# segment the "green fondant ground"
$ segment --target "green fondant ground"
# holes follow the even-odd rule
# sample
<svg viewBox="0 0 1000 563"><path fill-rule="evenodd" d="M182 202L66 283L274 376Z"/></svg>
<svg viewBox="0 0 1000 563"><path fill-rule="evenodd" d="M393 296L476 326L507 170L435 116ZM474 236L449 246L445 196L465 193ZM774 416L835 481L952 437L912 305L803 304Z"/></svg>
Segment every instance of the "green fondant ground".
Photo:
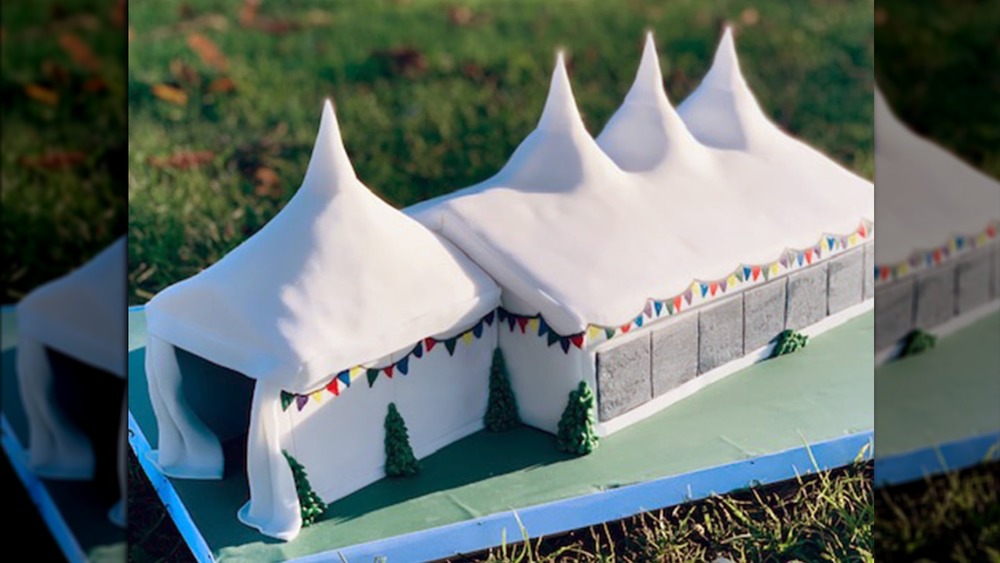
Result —
<svg viewBox="0 0 1000 563"><path fill-rule="evenodd" d="M82 549L91 561L106 561L110 555L117 555L121 561L125 552L125 532L111 523L107 517L110 506L103 500L93 484L85 481L66 481L46 480L44 485ZM16 350L11 343L16 341L16 327L13 310L3 310L2 315L3 343L2 360L2 394L2 410L23 448L28 448L28 430L26 418L21 402L15 370ZM11 486L22 486L19 481Z"/></svg>
<svg viewBox="0 0 1000 563"><path fill-rule="evenodd" d="M1000 430L1000 349L1000 312L997 312L951 335L938 339L935 347L921 354L882 365L876 369L876 457L882 457L955 441Z"/></svg>
<svg viewBox="0 0 1000 563"><path fill-rule="evenodd" d="M235 512L248 497L241 462L229 463L222 482L172 481L209 545L220 558L272 560L303 555L456 522L514 508L520 508L731 462L873 428L873 322L871 312L813 340L809 347L795 354L758 364L708 388L654 416L603 440L594 454L577 458L556 451L554 436L526 428L504 433L476 433L423 460L420 475L410 479L380 481L332 504L325 519L304 531L295 541L284 543L265 538L237 522ZM156 444L156 428L146 393L142 345L143 317L133 312L130 325L130 402L133 414L151 443ZM243 444L236 440L227 445L229 457L239 460Z"/></svg>

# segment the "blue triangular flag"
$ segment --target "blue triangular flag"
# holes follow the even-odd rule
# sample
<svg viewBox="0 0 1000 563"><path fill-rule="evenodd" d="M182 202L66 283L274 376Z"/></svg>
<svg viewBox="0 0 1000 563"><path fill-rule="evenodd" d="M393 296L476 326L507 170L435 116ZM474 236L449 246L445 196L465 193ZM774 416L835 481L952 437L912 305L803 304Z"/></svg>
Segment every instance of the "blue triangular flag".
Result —
<svg viewBox="0 0 1000 563"><path fill-rule="evenodd" d="M491 311L491 312L487 314L484 318L486 324L491 326L494 319L494 312Z"/></svg>
<svg viewBox="0 0 1000 563"><path fill-rule="evenodd" d="M418 343L414 348L411 353L412 354L417 358L421 358L423 354L423 343Z"/></svg>
<svg viewBox="0 0 1000 563"><path fill-rule="evenodd" d="M337 379L339 379L345 386L350 387L350 375L349 370L344 370L337 375Z"/></svg>
<svg viewBox="0 0 1000 563"><path fill-rule="evenodd" d="M655 313L658 316L661 312L663 307L663 303L659 301L654 301L654 305Z"/></svg>
<svg viewBox="0 0 1000 563"><path fill-rule="evenodd" d="M482 323L478 323L472 328L473 335L477 338L481 337L481 336L483 332L484 323L480 322Z"/></svg>
<svg viewBox="0 0 1000 563"><path fill-rule="evenodd" d="M408 370L408 363L409 357L407 356L397 362L396 366L399 372L406 376Z"/></svg>

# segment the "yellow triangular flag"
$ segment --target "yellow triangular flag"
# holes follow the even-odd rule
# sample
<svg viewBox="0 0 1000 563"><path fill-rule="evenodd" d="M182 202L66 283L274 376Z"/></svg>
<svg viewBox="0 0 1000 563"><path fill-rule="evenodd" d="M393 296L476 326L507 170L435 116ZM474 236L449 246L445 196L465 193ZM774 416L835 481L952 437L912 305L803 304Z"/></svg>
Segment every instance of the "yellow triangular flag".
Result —
<svg viewBox="0 0 1000 563"><path fill-rule="evenodd" d="M350 369L350 378L352 382L365 372L364 368L360 366L356 366L351 368Z"/></svg>
<svg viewBox="0 0 1000 563"><path fill-rule="evenodd" d="M462 341L467 345L471 344L473 341L473 335L472 331L468 331L468 332L463 333L461 337Z"/></svg>
<svg viewBox="0 0 1000 563"><path fill-rule="evenodd" d="M323 390L320 390L315 392L310 395L310 398L318 403L323 401L322 400Z"/></svg>
<svg viewBox="0 0 1000 563"><path fill-rule="evenodd" d="M593 342L603 334L603 331L599 328L589 324L587 331L587 339Z"/></svg>
<svg viewBox="0 0 1000 563"><path fill-rule="evenodd" d="M732 274L728 277L727 282L729 286L735 286L738 280L737 279L735 275L736 274Z"/></svg>
<svg viewBox="0 0 1000 563"><path fill-rule="evenodd" d="M772 275L775 275L779 273L779 263L776 262L771 265L771 271Z"/></svg>
<svg viewBox="0 0 1000 563"><path fill-rule="evenodd" d="M528 322L527 327L531 332L536 333L539 327L540 322L539 318L531 318Z"/></svg>

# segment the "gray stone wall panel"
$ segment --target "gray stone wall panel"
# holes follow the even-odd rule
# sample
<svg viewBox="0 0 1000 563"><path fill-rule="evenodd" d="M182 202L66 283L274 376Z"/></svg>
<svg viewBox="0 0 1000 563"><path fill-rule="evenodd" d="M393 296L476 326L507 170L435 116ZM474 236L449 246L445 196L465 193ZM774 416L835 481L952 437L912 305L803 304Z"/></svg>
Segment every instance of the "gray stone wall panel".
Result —
<svg viewBox="0 0 1000 563"><path fill-rule="evenodd" d="M746 354L767 345L785 328L785 314L787 278L783 277L746 290L744 297L744 348Z"/></svg>
<svg viewBox="0 0 1000 563"><path fill-rule="evenodd" d="M786 329L799 330L816 323L825 318L827 311L827 300L828 296L827 285L828 270L826 262L790 273L788 277L786 319Z"/></svg>
<svg viewBox="0 0 1000 563"><path fill-rule="evenodd" d="M864 292L864 284L863 275L865 262L863 249L852 249L829 260L828 267L828 309L827 314L831 315L858 304L862 301Z"/></svg>
<svg viewBox="0 0 1000 563"><path fill-rule="evenodd" d="M875 290L875 351L880 351L888 348L905 336L913 327L915 292L915 279L911 277L897 282L877 286Z"/></svg>
<svg viewBox="0 0 1000 563"><path fill-rule="evenodd" d="M642 337L626 342L597 354L597 386L598 418L603 422L624 413L652 399L650 368L650 338L647 334Z"/></svg>
<svg viewBox="0 0 1000 563"><path fill-rule="evenodd" d="M719 366L742 356L744 352L743 347L743 295L741 294L725 298L702 309L699 314L699 374L704 373Z"/></svg>
<svg viewBox="0 0 1000 563"><path fill-rule="evenodd" d="M652 390L654 398L692 379L698 374L699 342L699 326L697 313L687 314L683 313L651 329L652 355Z"/></svg>

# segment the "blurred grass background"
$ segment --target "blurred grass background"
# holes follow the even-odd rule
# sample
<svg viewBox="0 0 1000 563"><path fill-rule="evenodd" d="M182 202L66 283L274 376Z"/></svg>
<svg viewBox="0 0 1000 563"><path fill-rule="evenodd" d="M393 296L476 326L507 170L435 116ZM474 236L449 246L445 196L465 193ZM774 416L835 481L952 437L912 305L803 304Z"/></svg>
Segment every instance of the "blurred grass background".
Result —
<svg viewBox="0 0 1000 563"><path fill-rule="evenodd" d="M2 214L0 225L0 278L3 288L2 303L14 303L35 287L78 267L126 231L127 88L125 59L127 19L123 2L103 0L69 0L60 2L46 1L4 3L0 40L0 95L3 127L0 136L0 175Z"/></svg>
<svg viewBox="0 0 1000 563"><path fill-rule="evenodd" d="M667 91L676 105L697 85L709 66L723 22L734 23L745 74L766 111L783 127L865 176L872 176L873 5L871 1L808 0L718 1L693 0L557 1L398 0L369 2L310 0L275 2L201 0L130 5L129 79L129 213L130 303L141 303L166 286L199 272L258 230L295 192L304 174L324 97L333 97L349 153L362 180L391 204L401 207L474 183L495 173L535 125L545 97L556 47L567 47L573 88L588 128L595 136L622 100L636 71L644 30L653 29L661 55Z"/></svg>

